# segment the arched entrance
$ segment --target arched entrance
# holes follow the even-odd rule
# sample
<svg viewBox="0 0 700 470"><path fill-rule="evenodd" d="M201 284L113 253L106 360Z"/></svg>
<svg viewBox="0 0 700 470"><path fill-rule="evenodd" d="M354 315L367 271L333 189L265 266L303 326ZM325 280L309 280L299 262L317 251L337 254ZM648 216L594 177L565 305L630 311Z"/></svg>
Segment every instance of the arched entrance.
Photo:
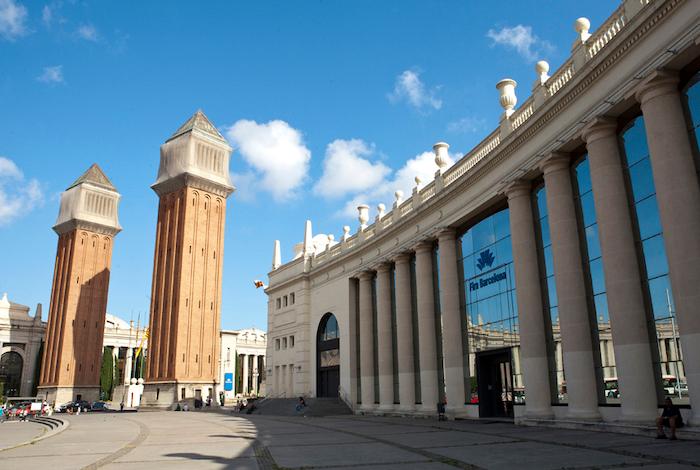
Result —
<svg viewBox="0 0 700 470"><path fill-rule="evenodd" d="M339 372L340 368L339 333L337 320L332 313L327 313L321 320L318 330L317 337L317 397L337 397L340 380Z"/></svg>
<svg viewBox="0 0 700 470"><path fill-rule="evenodd" d="M22 357L18 352L10 351L3 354L0 358L0 395L11 397L20 395L20 391L23 365L23 361Z"/></svg>

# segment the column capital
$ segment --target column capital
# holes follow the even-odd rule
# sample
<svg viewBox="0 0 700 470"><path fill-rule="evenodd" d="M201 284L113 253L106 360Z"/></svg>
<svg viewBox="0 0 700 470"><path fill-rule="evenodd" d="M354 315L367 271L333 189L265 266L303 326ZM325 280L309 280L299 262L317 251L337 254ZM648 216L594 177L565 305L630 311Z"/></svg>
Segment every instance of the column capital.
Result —
<svg viewBox="0 0 700 470"><path fill-rule="evenodd" d="M366 281L371 280L374 276L374 271L368 270L363 270L365 271L361 271L357 274L357 278L361 281Z"/></svg>
<svg viewBox="0 0 700 470"><path fill-rule="evenodd" d="M398 265L408 264L410 260L411 254L410 252L401 252L393 257L393 260L397 266Z"/></svg>
<svg viewBox="0 0 700 470"><path fill-rule="evenodd" d="M391 267L392 267L391 263L387 261L386 261L379 263L375 268L378 274L380 273L383 274L388 273L391 271Z"/></svg>
<svg viewBox="0 0 700 470"><path fill-rule="evenodd" d="M509 201L521 197L530 197L532 189L532 182L529 180L519 179L510 183L505 189L505 193Z"/></svg>
<svg viewBox="0 0 700 470"><path fill-rule="evenodd" d="M434 243L433 244L433 240L427 239L429 240L424 240L418 243L414 246L414 249L417 254L419 253L432 252Z"/></svg>
<svg viewBox="0 0 700 470"><path fill-rule="evenodd" d="M439 242L440 244L443 240L446 241L455 240L456 238L456 229L455 229L451 227L445 227L441 229L437 232Z"/></svg>
<svg viewBox="0 0 700 470"><path fill-rule="evenodd" d="M679 78L677 72L666 70L660 70L654 72L648 77L642 81L635 91L635 99L643 106L650 100L656 97L668 94L679 94L678 88Z"/></svg>
<svg viewBox="0 0 700 470"><path fill-rule="evenodd" d="M571 159L569 153L559 152L554 152L550 153L539 165L541 171L546 175L558 171L567 169L570 167Z"/></svg>
<svg viewBox="0 0 700 470"><path fill-rule="evenodd" d="M601 116L596 118L585 126L582 131L581 137L587 144L603 138L612 137L616 136L617 132L618 124L616 119L608 116Z"/></svg>

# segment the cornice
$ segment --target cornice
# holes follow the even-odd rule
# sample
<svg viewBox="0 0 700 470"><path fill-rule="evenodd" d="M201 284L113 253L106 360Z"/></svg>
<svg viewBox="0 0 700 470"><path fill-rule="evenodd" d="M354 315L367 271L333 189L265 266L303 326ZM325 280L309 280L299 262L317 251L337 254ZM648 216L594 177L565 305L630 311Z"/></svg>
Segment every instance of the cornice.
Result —
<svg viewBox="0 0 700 470"><path fill-rule="evenodd" d="M627 25L624 32L616 36L568 82L553 96L549 98L540 109L535 110L532 117L503 139L499 145L461 177L388 227L378 232L371 240L359 242L358 246L327 261L318 267L312 267L309 274L314 277L344 265L352 258L359 257L365 262L364 258L411 225L416 225L423 217L426 211L438 211L477 182L490 175L494 168L499 166L538 134L541 130L559 117L571 103L575 101L595 83L599 82L614 65L628 55L635 45L657 27L687 0L666 0L668 1L651 4L634 17ZM629 77L630 79L613 90L612 95L618 96L638 77ZM559 134L569 133L573 137L579 132L578 128L586 124L582 120L578 126L573 124ZM542 157L541 154L532 156L524 165L534 167ZM550 143L550 149L543 149L543 153L549 153L563 142L555 141ZM414 245L419 238L426 238L426 232L422 232L411 241ZM397 256L390 253L382 253L382 256ZM442 213L440 219L447 218ZM432 227L425 231L434 231ZM359 269L367 269L365 265Z"/></svg>
<svg viewBox="0 0 700 470"><path fill-rule="evenodd" d="M189 187L203 190L221 197L226 198L236 189L234 187L215 182L201 176L186 172L166 180L160 183L153 184L151 187L160 197L178 190L184 187Z"/></svg>

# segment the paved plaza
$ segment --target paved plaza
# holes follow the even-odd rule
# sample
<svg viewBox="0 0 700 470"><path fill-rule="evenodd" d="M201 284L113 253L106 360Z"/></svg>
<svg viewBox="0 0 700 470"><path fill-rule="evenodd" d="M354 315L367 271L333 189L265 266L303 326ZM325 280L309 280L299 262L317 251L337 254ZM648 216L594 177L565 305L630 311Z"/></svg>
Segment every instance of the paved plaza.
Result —
<svg viewBox="0 0 700 470"><path fill-rule="evenodd" d="M317 418L232 415L218 412L141 412L135 413L88 414L64 417L71 423L65 431L31 444L0 452L0 468L45 469L57 470L82 468L135 469L195 468L218 469L346 468L375 469L523 468L542 469L575 468L626 468L679 469L700 467L700 441L660 441L646 437L597 432L526 427L500 422L466 421L439 422L419 419L356 417L352 416ZM0 426L0 441L3 448L23 442L45 432L33 423L5 423Z"/></svg>

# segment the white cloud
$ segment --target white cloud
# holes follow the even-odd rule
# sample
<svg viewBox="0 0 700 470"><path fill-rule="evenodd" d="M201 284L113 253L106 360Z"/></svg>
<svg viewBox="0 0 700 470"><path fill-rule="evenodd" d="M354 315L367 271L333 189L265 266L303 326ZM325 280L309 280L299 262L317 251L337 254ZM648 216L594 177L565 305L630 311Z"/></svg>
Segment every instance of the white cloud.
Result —
<svg viewBox="0 0 700 470"><path fill-rule="evenodd" d="M44 67L43 71L41 75L37 77L38 81L51 84L56 83L63 83L64 81L63 73L61 64L56 66L50 66Z"/></svg>
<svg viewBox="0 0 700 470"><path fill-rule="evenodd" d="M369 204L372 212L379 203L384 203L388 212L391 208L395 199L394 194L397 190L403 191L405 199L411 196L412 190L415 185L415 176L419 177L421 181L421 188L434 179L434 175L438 168L434 160L435 156L432 151L426 151L409 160L390 178L386 178L371 189L355 195L345 204L342 210L337 213L337 216L357 218L357 205L362 204ZM453 157L448 157L448 167L454 163Z"/></svg>
<svg viewBox="0 0 700 470"><path fill-rule="evenodd" d="M24 35L28 32L26 24L27 14L27 8L14 0L0 0L0 36L7 40L12 41Z"/></svg>
<svg viewBox="0 0 700 470"><path fill-rule="evenodd" d="M243 173L230 172L231 180L236 189L234 196L238 200L246 202L252 202L255 198L255 191L256 175L251 171L247 171Z"/></svg>
<svg viewBox="0 0 700 470"><path fill-rule="evenodd" d="M380 162L373 163L366 157L371 157L374 153L374 147L359 139L344 140L338 139L327 145L323 166L323 174L314 187L314 192L327 197L340 197L347 194L366 190L379 184L391 171L387 166Z"/></svg>
<svg viewBox="0 0 700 470"><path fill-rule="evenodd" d="M411 106L419 110L421 110L427 107L439 110L442 106L442 100L436 97L438 87L428 89L420 79L419 72L410 70L406 70L397 76L396 78L393 92L388 95L389 100L394 103L404 101Z"/></svg>
<svg viewBox="0 0 700 470"><path fill-rule="evenodd" d="M51 6L47 5L45 5L42 9L42 22L43 22L45 26L50 27L52 23L53 19L53 11Z"/></svg>
<svg viewBox="0 0 700 470"><path fill-rule="evenodd" d="M287 200L295 196L299 188L307 178L311 153L304 143L302 133L285 122L280 120L275 120L260 124L251 120L239 120L226 131L227 136L240 151L242 157L260 178L260 187L272 194L275 200L282 201Z"/></svg>
<svg viewBox="0 0 700 470"><path fill-rule="evenodd" d="M25 180L24 176L21 171L12 160L4 157L0 157L0 226L9 224L14 220L30 211L39 204L43 202L43 194L40 183L35 179Z"/></svg>
<svg viewBox="0 0 700 470"><path fill-rule="evenodd" d="M448 123L447 127L447 131L452 133L463 134L475 133L480 131L484 128L486 121L482 118L475 117L471 116L468 116Z"/></svg>
<svg viewBox="0 0 700 470"><path fill-rule="evenodd" d="M92 25L90 24L80 25L76 32L79 37L86 40L94 42L98 41L98 34L97 29Z"/></svg>
<svg viewBox="0 0 700 470"><path fill-rule="evenodd" d="M504 27L497 31L490 28L486 35L493 41L493 45L500 45L514 50L528 62L533 62L541 58L542 54L551 53L554 49L553 45L547 41L541 39L532 33L532 27L519 24L513 27Z"/></svg>

